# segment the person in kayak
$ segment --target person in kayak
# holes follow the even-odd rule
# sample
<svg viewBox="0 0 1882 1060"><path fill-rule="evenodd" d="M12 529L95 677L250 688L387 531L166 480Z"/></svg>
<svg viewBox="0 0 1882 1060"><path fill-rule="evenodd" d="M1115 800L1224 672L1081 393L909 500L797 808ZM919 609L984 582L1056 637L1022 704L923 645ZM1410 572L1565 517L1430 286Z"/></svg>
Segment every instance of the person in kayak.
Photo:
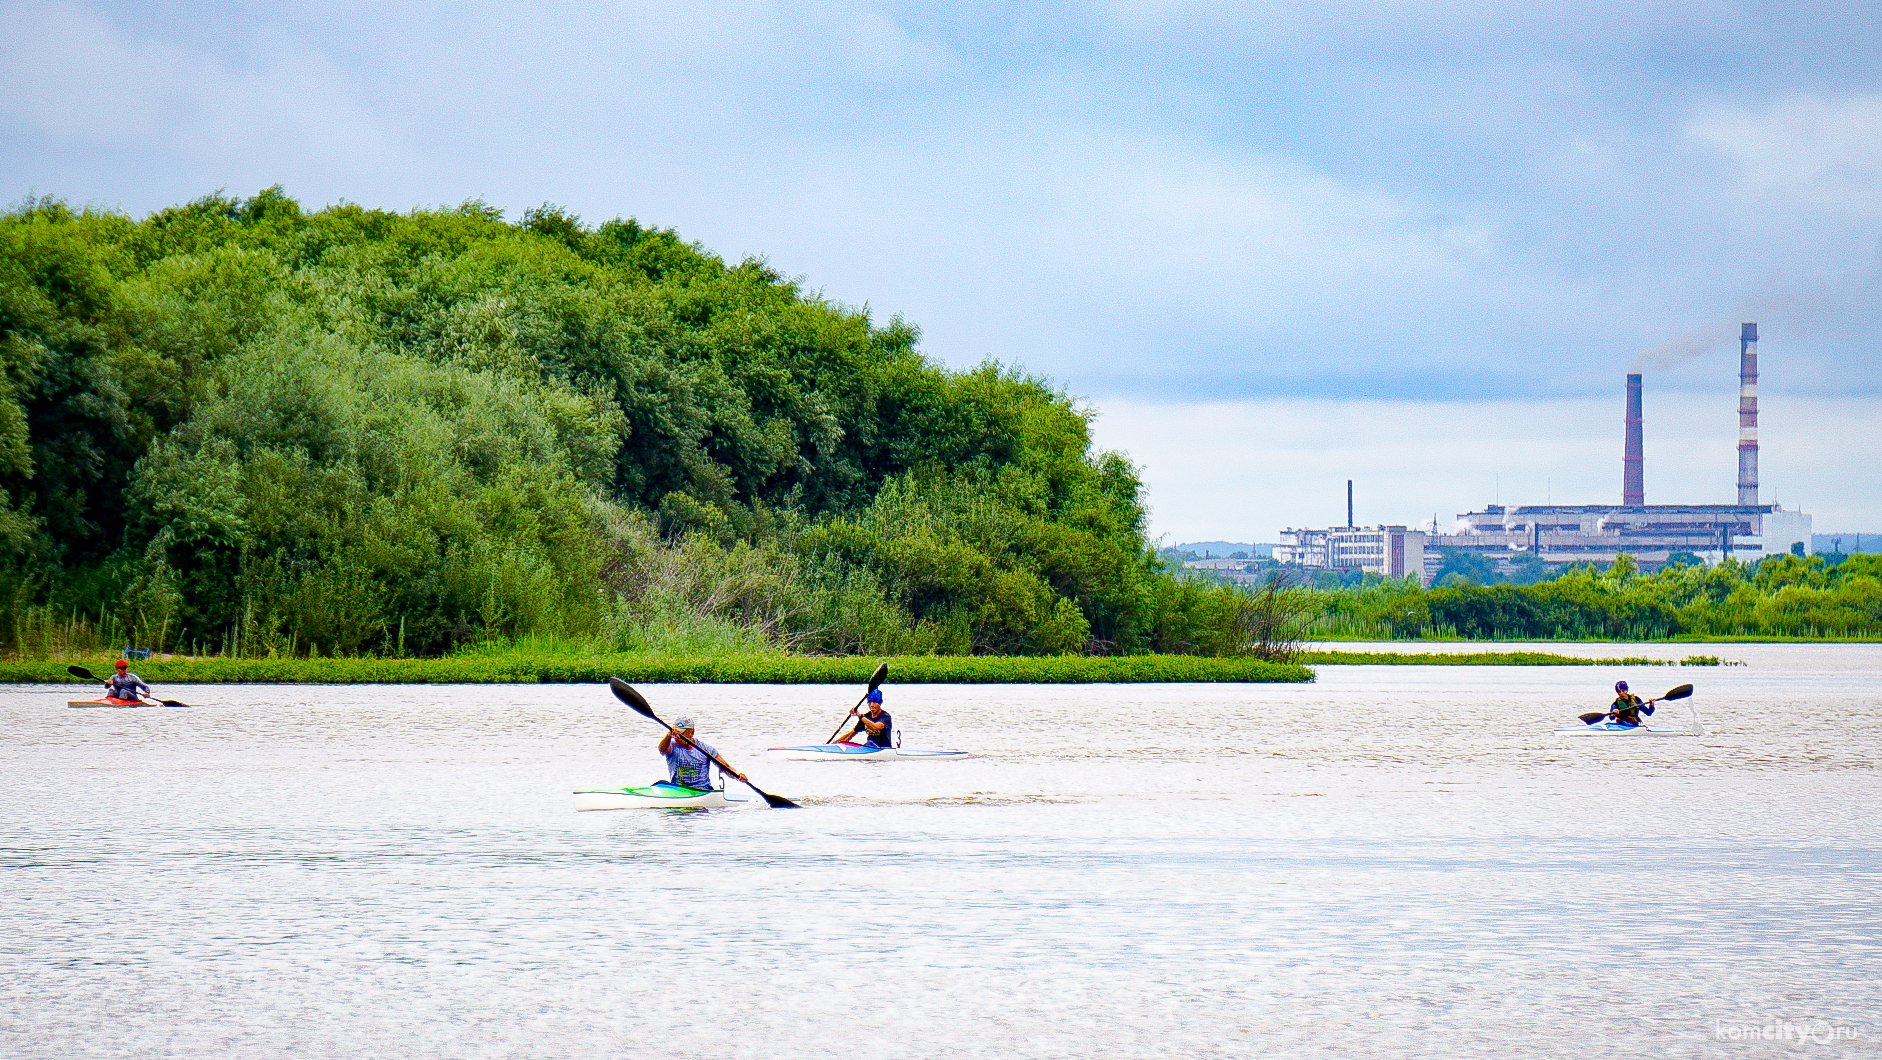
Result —
<svg viewBox="0 0 1882 1060"><path fill-rule="evenodd" d="M670 784L704 792L712 789L710 773L717 750L696 738L694 720L689 717L682 717L675 720L672 730L662 737L658 744L658 750L666 758L670 773ZM734 770L731 774L744 782L747 778Z"/></svg>
<svg viewBox="0 0 1882 1060"><path fill-rule="evenodd" d="M107 698L131 702L141 702L143 697L149 694L150 690L147 684L137 675L128 671L128 661L119 659L116 663L114 675L105 682Z"/></svg>
<svg viewBox="0 0 1882 1060"><path fill-rule="evenodd" d="M1615 686L1616 697L1608 713L1608 719L1630 727L1636 727L1642 724L1640 714L1643 707L1650 713L1651 709L1646 702L1631 693L1626 681L1618 681Z"/></svg>
<svg viewBox="0 0 1882 1060"><path fill-rule="evenodd" d="M884 696L878 688L869 692L866 698L868 709L859 715L855 707L849 712L857 721L850 733L839 738L839 742L847 742L853 736L862 735L869 746L880 748L892 747L892 716L883 709Z"/></svg>

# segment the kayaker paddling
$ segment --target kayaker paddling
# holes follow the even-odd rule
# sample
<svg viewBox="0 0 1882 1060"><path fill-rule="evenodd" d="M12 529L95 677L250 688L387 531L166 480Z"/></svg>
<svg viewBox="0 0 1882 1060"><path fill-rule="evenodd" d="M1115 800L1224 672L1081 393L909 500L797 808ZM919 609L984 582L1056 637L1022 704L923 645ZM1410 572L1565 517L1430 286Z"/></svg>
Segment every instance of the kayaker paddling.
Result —
<svg viewBox="0 0 1882 1060"><path fill-rule="evenodd" d="M1651 701L1644 701L1629 691L1627 681L1617 681L1615 687L1616 697L1607 714L1608 719L1623 725L1636 726L1642 724L1640 716L1643 708L1648 714L1652 713Z"/></svg>
<svg viewBox="0 0 1882 1060"><path fill-rule="evenodd" d="M688 716L676 719L672 729L661 738L657 746L669 765L670 782L674 785L700 791L712 790L710 772L718 753L714 747L696 739L694 720ZM743 782L750 783L743 774L734 771L730 774Z"/></svg>
<svg viewBox="0 0 1882 1060"><path fill-rule="evenodd" d="M140 703L150 692L149 686L137 675L128 670L128 661L119 659L115 665L115 673L105 681L106 698L131 703Z"/></svg>
<svg viewBox="0 0 1882 1060"><path fill-rule="evenodd" d="M880 748L892 747L892 716L883 709L884 698L880 689L870 691L866 697L868 708L859 714L855 707L850 712L856 723L849 733L841 737L838 742L848 742L852 736L863 736L868 746Z"/></svg>

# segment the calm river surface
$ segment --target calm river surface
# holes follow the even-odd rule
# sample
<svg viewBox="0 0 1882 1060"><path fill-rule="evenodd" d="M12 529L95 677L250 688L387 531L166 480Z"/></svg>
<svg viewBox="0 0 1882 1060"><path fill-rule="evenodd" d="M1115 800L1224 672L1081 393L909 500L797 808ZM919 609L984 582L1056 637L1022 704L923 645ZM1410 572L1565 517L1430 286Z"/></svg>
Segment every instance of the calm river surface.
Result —
<svg viewBox="0 0 1882 1060"><path fill-rule="evenodd" d="M763 747L823 739L859 691L840 687L644 686L662 714L696 713L704 737L802 810L573 812L571 790L656 780L655 728L594 686L172 687L194 710L68 711L69 688L0 687L0 1056L37 1057L693 1057L1834 1056L1882 1054L1882 649L1875 646L1603 646L1591 654L1681 656L1704 650L1747 665L1715 668L1328 667L1312 686L887 686L908 746L969 748L967 761L766 763ZM1550 728L1605 702L1617 676L1647 695L1692 680L1707 737L1604 740L1555 737Z"/></svg>

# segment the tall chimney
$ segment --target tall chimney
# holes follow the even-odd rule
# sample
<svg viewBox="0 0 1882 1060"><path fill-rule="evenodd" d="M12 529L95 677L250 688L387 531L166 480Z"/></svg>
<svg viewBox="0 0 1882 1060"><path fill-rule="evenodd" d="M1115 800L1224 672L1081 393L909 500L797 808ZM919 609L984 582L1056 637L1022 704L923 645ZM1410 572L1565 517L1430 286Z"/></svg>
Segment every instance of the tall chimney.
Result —
<svg viewBox="0 0 1882 1060"><path fill-rule="evenodd" d="M1757 412L1757 325L1748 321L1741 326L1741 349L1737 503L1741 505L1757 505L1759 485L1758 469Z"/></svg>
<svg viewBox="0 0 1882 1060"><path fill-rule="evenodd" d="M1348 481L1347 485L1348 515L1347 529L1354 529L1353 483L1352 479Z"/></svg>
<svg viewBox="0 0 1882 1060"><path fill-rule="evenodd" d="M1641 374L1627 374L1626 381L1625 435L1623 494L1622 506L1644 506L1643 468L1642 379Z"/></svg>

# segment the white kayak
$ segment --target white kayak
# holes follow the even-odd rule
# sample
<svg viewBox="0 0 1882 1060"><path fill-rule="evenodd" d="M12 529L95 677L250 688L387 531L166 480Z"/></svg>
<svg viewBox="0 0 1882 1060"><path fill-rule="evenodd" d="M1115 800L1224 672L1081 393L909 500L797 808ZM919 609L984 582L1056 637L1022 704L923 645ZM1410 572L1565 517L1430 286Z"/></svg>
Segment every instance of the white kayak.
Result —
<svg viewBox="0 0 1882 1060"><path fill-rule="evenodd" d="M1588 725L1577 722L1554 729L1555 734L1578 736L1628 737L1667 736L1695 736L1701 733L1693 727L1660 727L1644 725L1629 726L1610 721L1599 721Z"/></svg>
<svg viewBox="0 0 1882 1060"><path fill-rule="evenodd" d="M577 811L643 808L670 809L716 808L749 801L747 797L729 796L722 790L715 789L701 790L684 787L661 781L649 786L629 788L580 791L573 792Z"/></svg>
<svg viewBox="0 0 1882 1060"><path fill-rule="evenodd" d="M92 700L68 700L68 708L92 708L125 709L148 707L169 707L173 704L158 702L151 702L129 701L105 698ZM185 704L177 703L175 707L185 707Z"/></svg>
<svg viewBox="0 0 1882 1060"><path fill-rule="evenodd" d="M895 748L845 742L829 744L768 748L767 757L773 760L812 761L842 761L865 760L880 761L919 758L927 759L968 757L969 752L956 750Z"/></svg>

